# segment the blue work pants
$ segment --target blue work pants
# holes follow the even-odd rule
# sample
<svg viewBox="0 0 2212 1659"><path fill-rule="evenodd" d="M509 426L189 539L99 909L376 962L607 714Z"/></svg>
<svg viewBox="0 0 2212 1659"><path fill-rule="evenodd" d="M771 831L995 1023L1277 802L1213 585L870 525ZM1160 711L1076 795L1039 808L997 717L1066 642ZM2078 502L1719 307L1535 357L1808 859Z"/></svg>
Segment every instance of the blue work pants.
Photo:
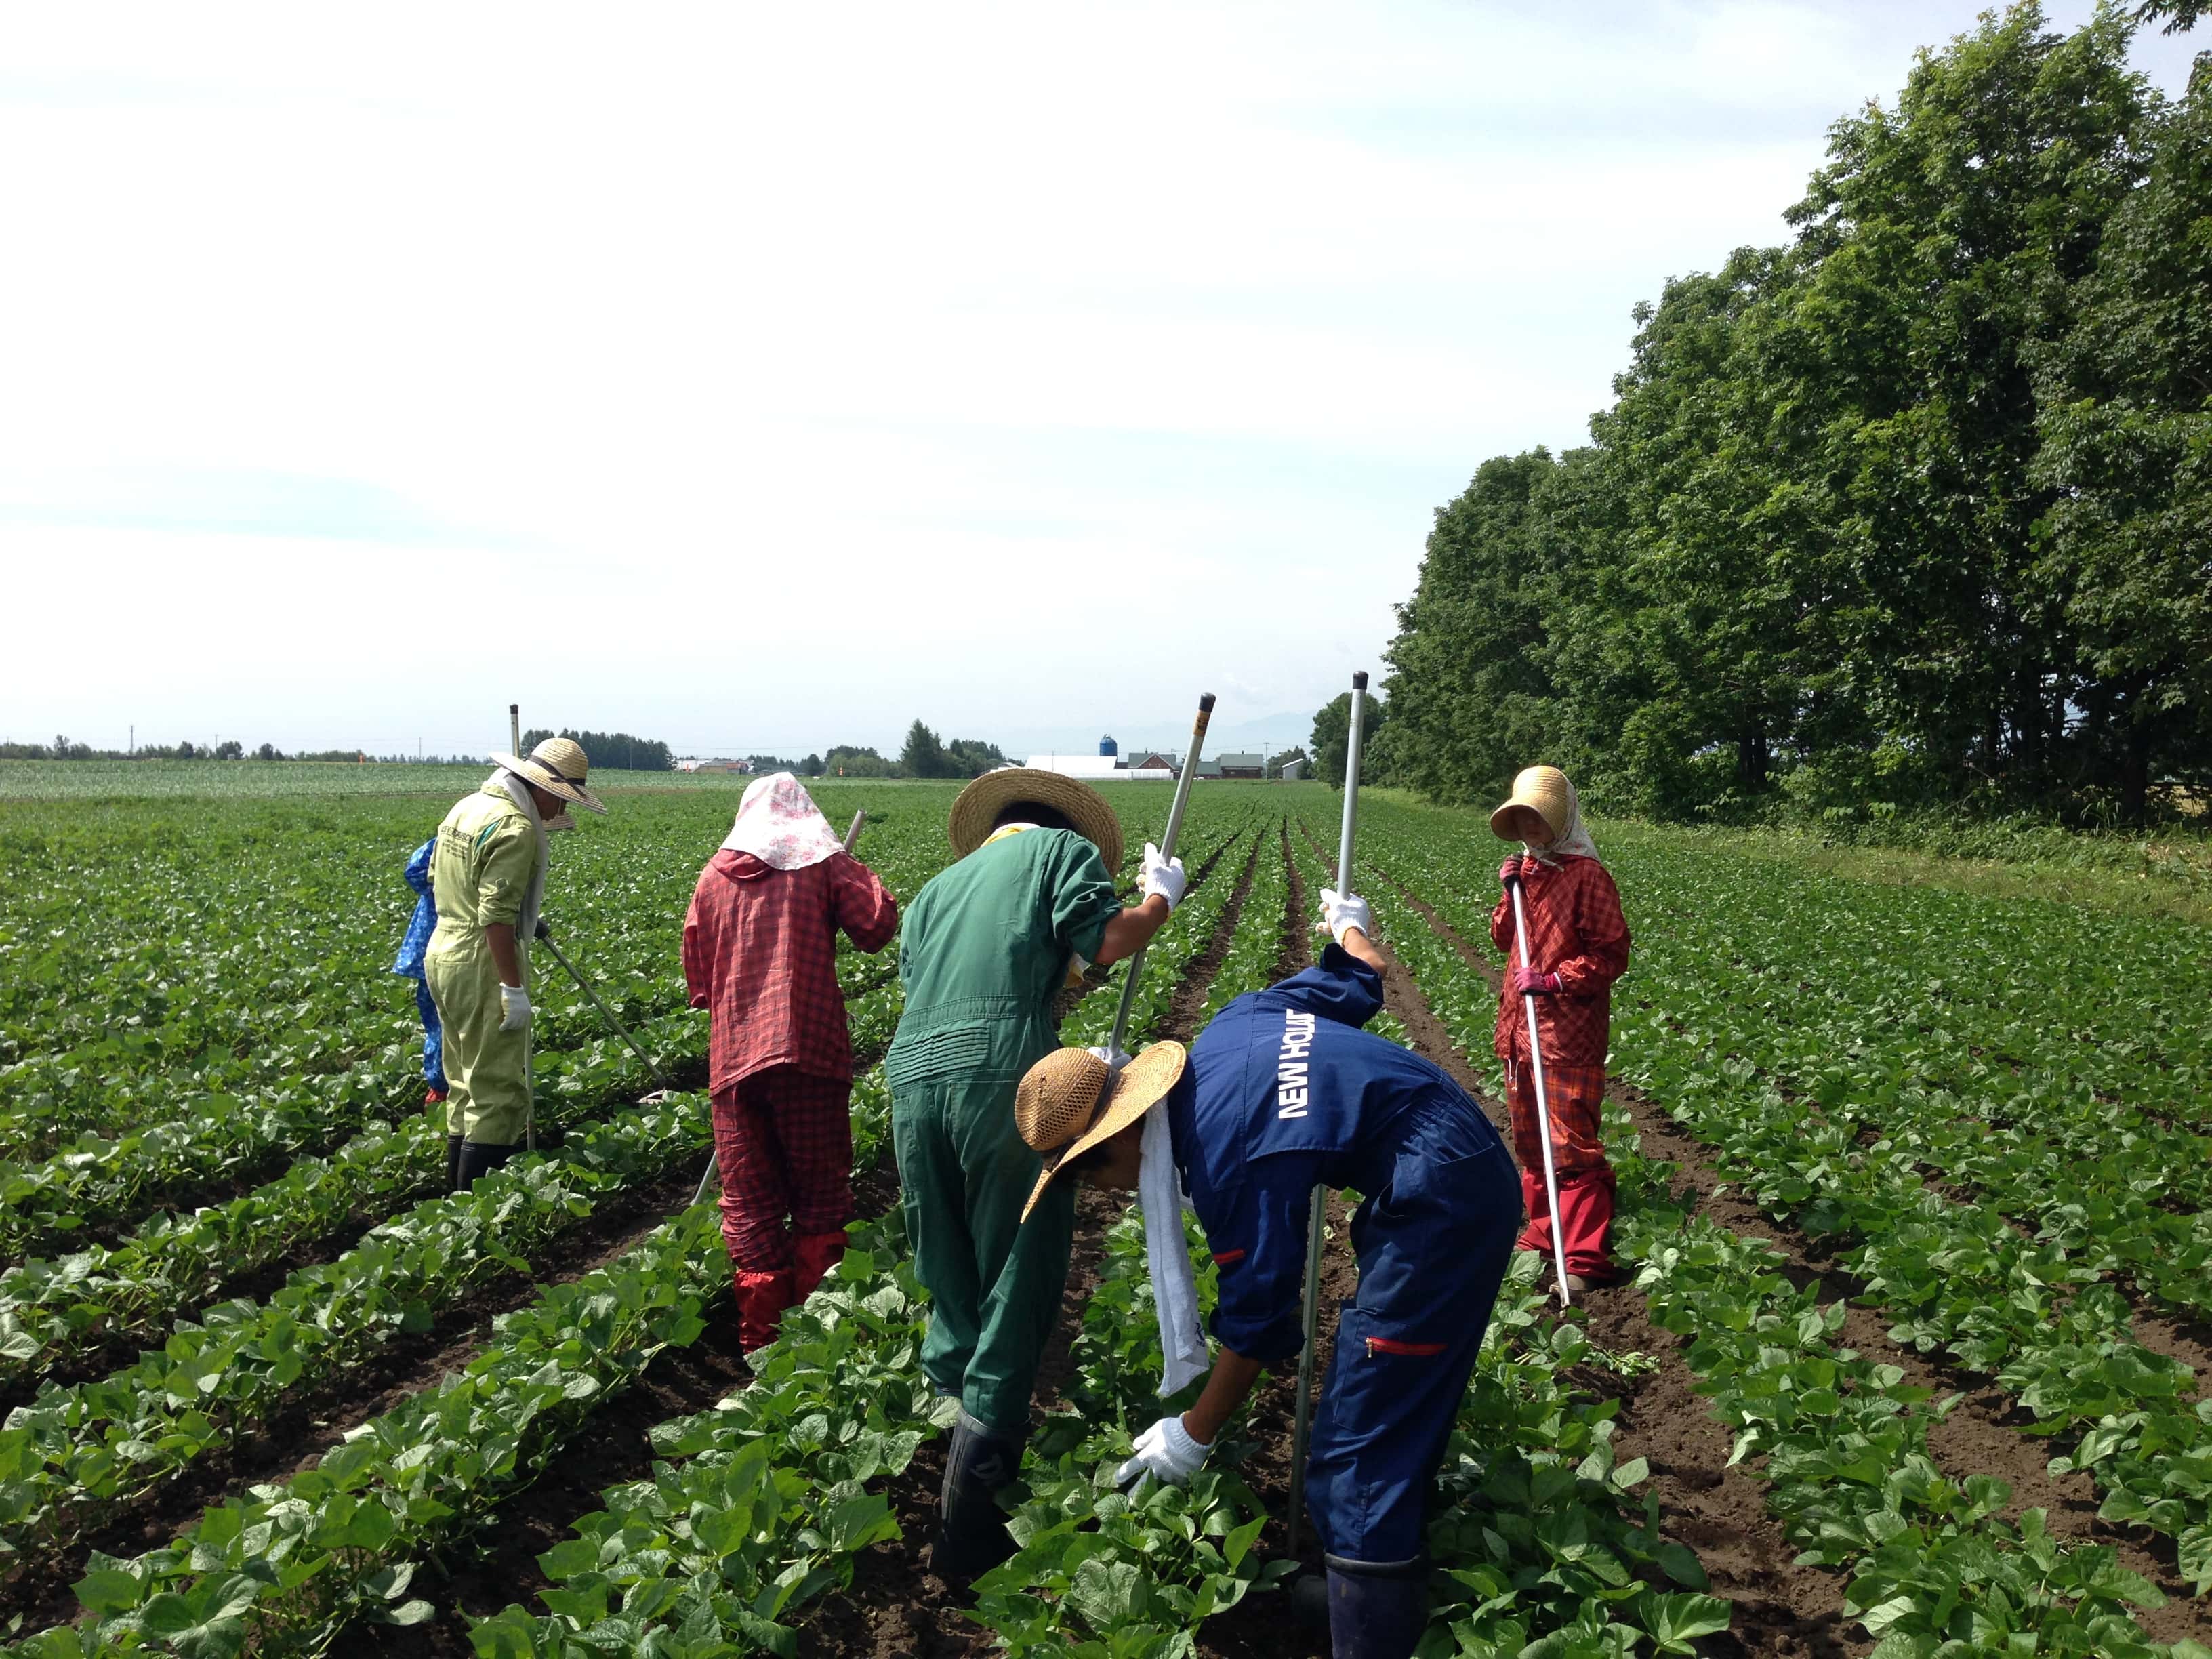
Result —
<svg viewBox="0 0 2212 1659"><path fill-rule="evenodd" d="M1412 1562L1422 1555L1427 1497L1474 1364L1522 1218L1520 1183L1510 1158L1472 1101L1455 1091L1425 1101L1410 1115L1388 1190L1369 1195L1353 1215L1351 1234L1361 1279L1356 1298L1344 1305L1310 1450L1306 1489L1308 1506L1329 1556L1370 1566Z"/></svg>

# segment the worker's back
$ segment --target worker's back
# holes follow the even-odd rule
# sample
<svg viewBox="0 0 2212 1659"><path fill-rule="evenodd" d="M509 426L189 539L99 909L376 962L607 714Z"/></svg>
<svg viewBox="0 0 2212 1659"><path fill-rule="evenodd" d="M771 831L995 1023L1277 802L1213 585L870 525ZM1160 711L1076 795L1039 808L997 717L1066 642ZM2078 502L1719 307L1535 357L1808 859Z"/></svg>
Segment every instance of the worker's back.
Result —
<svg viewBox="0 0 2212 1659"><path fill-rule="evenodd" d="M515 924L535 874L538 853L537 831L524 811L503 793L481 789L456 803L439 828L430 862L431 894L437 908L438 924L428 950L433 955L483 949L483 928L492 924Z"/></svg>
<svg viewBox="0 0 2212 1659"><path fill-rule="evenodd" d="M1095 846L1073 831L1040 828L1001 834L939 874L918 894L907 912L899 947L906 1007L886 1066L892 1084L953 1072L1014 1080L1058 1042L1051 1006L1073 955L1094 956L1106 924L1121 908L1111 878Z"/></svg>

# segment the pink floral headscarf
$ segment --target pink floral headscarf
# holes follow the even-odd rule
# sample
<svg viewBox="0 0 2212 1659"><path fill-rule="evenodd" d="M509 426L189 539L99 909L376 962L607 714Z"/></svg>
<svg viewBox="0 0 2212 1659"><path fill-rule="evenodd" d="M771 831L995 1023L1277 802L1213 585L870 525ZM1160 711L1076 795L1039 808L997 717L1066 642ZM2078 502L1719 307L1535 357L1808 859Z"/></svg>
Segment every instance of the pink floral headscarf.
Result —
<svg viewBox="0 0 2212 1659"><path fill-rule="evenodd" d="M777 870L798 870L820 862L842 849L841 840L793 774L780 771L754 781L745 791L732 831L722 845L725 849L748 853Z"/></svg>

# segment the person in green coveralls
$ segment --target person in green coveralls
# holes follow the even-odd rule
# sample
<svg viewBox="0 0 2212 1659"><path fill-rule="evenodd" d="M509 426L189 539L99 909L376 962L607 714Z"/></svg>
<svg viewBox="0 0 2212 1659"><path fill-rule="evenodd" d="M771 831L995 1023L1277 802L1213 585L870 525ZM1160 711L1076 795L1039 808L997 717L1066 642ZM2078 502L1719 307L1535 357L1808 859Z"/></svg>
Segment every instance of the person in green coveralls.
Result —
<svg viewBox="0 0 2212 1659"><path fill-rule="evenodd" d="M459 1192L520 1151L530 1121L528 955L543 905L549 832L574 827L565 809L571 803L603 814L605 807L585 786L589 762L581 746L567 738L541 741L526 758L495 754L495 769L479 789L453 805L436 832L429 875L438 919L424 958L423 970L442 1024L448 1095L447 1172L450 1188Z"/></svg>
<svg viewBox="0 0 2212 1659"><path fill-rule="evenodd" d="M1010 767L975 780L953 805L948 834L958 860L926 885L908 909L899 949L905 1008L886 1061L895 1148L916 1272L933 1297L921 1364L939 1391L961 1401L945 1470L932 1570L960 1583L1002 1561L1014 1548L995 1495L1014 1476L1028 1431L1035 1376L1059 1309L1071 1260L1074 1188L1050 1193L1024 1223L1021 1216L1042 1164L1017 1129L1014 1093L1027 1068L1058 1046L1055 998L1075 975L1132 956L1164 925L1186 884L1182 866L1146 846L1139 903L1124 909L1114 888L1123 840L1112 809L1094 790L1060 774Z"/></svg>

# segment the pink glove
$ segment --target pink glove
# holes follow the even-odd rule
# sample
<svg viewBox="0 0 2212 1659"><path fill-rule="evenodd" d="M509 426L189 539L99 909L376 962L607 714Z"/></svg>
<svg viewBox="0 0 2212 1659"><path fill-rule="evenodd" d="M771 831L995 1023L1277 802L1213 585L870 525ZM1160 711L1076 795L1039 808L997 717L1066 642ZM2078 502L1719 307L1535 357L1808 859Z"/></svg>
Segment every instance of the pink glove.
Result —
<svg viewBox="0 0 2212 1659"><path fill-rule="evenodd" d="M1516 854L1508 857L1500 866L1499 878L1501 887L1510 886L1511 883L1522 878L1526 855Z"/></svg>
<svg viewBox="0 0 2212 1659"><path fill-rule="evenodd" d="M1553 994L1562 991L1563 982L1559 975L1516 964L1512 969L1510 983L1515 994Z"/></svg>

